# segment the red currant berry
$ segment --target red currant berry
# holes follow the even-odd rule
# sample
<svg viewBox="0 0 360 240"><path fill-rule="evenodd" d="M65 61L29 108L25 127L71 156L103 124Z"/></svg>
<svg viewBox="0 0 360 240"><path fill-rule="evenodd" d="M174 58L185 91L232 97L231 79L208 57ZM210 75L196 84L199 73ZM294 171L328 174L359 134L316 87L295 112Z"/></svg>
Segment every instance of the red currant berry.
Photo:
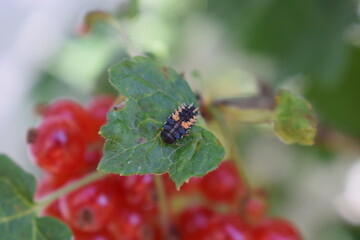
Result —
<svg viewBox="0 0 360 240"><path fill-rule="evenodd" d="M203 230L201 232L197 239L202 240L252 240L251 231L247 225L239 218L237 216L229 215L228 216L222 215L217 215L212 217L207 227Z"/></svg>
<svg viewBox="0 0 360 240"><path fill-rule="evenodd" d="M112 191L113 191L116 198L117 198L115 201L122 204L126 204L126 197L127 193L124 189L124 182L127 177L125 176L121 176L117 174L107 174L104 180L106 181L107 186L111 187Z"/></svg>
<svg viewBox="0 0 360 240"><path fill-rule="evenodd" d="M105 178L91 183L68 194L60 198L59 201L60 210L66 222L72 227L81 231L88 232L92 232L101 230L107 224L116 204L114 191L106 183Z"/></svg>
<svg viewBox="0 0 360 240"><path fill-rule="evenodd" d="M37 185L35 195L35 199L37 200L43 197L56 190L63 185L62 181L59 181L51 175L47 174L45 174L42 179L37 182Z"/></svg>
<svg viewBox="0 0 360 240"><path fill-rule="evenodd" d="M107 119L107 112L110 110L114 103L116 99L114 96L108 95L100 95L102 96L98 96L92 100L87 108L87 111L90 118L91 124L91 128L89 134L89 139L93 141L96 141L102 138L100 136L98 133L101 127L101 126L105 124Z"/></svg>
<svg viewBox="0 0 360 240"><path fill-rule="evenodd" d="M117 240L110 232L105 229L104 229L97 232L89 232L73 231L74 233L74 240Z"/></svg>
<svg viewBox="0 0 360 240"><path fill-rule="evenodd" d="M124 191L123 188L124 182L127 177L128 176L122 176L118 174L107 174L105 178L105 179L108 183L109 186L113 186L111 187L117 189L122 192Z"/></svg>
<svg viewBox="0 0 360 240"><path fill-rule="evenodd" d="M185 240L186 239L195 239L196 236L199 231L205 229L208 225L211 218L214 214L214 212L210 209L203 207L198 206L194 206L186 209L180 214L178 222L180 238Z"/></svg>
<svg viewBox="0 0 360 240"><path fill-rule="evenodd" d="M265 194L266 193L260 190L256 190L258 191L255 191L247 197L244 201L243 207L244 211L244 215L248 222L249 223L253 225L256 224L263 219L264 219L267 213L267 206L268 206Z"/></svg>
<svg viewBox="0 0 360 240"><path fill-rule="evenodd" d="M61 187L61 184L55 181L53 177L49 175L45 175L43 179L38 182L37 187L35 193L35 200L42 199L40 198L44 197L54 191L60 187ZM58 204L58 200L55 201L45 208L41 214L43 216L53 216L59 218L61 217L61 215Z"/></svg>
<svg viewBox="0 0 360 240"><path fill-rule="evenodd" d="M99 141L94 143L88 144L85 154L84 159L86 163L86 169L89 171L97 170L96 169L101 159L103 154L103 147L104 143L102 139Z"/></svg>
<svg viewBox="0 0 360 240"><path fill-rule="evenodd" d="M35 131L35 136L31 139L30 146L30 151L36 164L45 170L53 174L74 172L83 169L85 164L84 158L85 146L85 141L81 132L78 127L67 120L57 117L52 118L46 118Z"/></svg>
<svg viewBox="0 0 360 240"><path fill-rule="evenodd" d="M244 195L245 187L240 177L237 172L236 167L232 161L226 161L221 163L219 167L215 170L204 176L200 183L200 189L205 196L210 200L217 202L223 202L234 203L238 197Z"/></svg>
<svg viewBox="0 0 360 240"><path fill-rule="evenodd" d="M145 175L134 175L125 177L123 182L124 192L125 192L124 199L128 205L135 206L148 213L150 216L156 213L157 209L156 192L154 181L154 176L150 174Z"/></svg>
<svg viewBox="0 0 360 240"><path fill-rule="evenodd" d="M172 196L176 195L177 194L181 194L192 193L198 190L199 186L199 184L202 178L197 177L193 177L189 179L189 181L184 183L181 187L179 191L176 188L176 187L175 183L171 179L168 173L166 173L162 175L163 183L164 181L165 188L167 195Z"/></svg>
<svg viewBox="0 0 360 240"><path fill-rule="evenodd" d="M53 175L45 174L43 178L38 182L35 194L35 199L37 200L42 198L65 185L69 180L70 178L75 176L63 175L59 175L55 176ZM45 208L41 214L43 216L52 216L62 220L62 216L59 208L59 204L58 200L55 200L55 201Z"/></svg>
<svg viewBox="0 0 360 240"><path fill-rule="evenodd" d="M260 225L253 230L253 235L254 239L259 240L301 240L302 238L300 234L293 225L289 222L285 220L281 219L270 219L263 221Z"/></svg>
<svg viewBox="0 0 360 240"><path fill-rule="evenodd" d="M35 195L35 199L39 199L62 187L68 182L72 179L78 178L84 175L84 173L82 172L75 172L77 173L69 174L59 174L55 175L49 174L45 174L42 179L38 181L36 190Z"/></svg>
<svg viewBox="0 0 360 240"><path fill-rule="evenodd" d="M49 216L54 217L64 222L66 222L65 221L62 216L59 206L59 204L58 200L56 200L45 208L41 214L41 216Z"/></svg>
<svg viewBox="0 0 360 240"><path fill-rule="evenodd" d="M83 107L74 101L69 99L60 99L45 107L43 112L43 116L44 118L51 117L60 117L66 119L75 124L77 124L82 131L87 132L89 127L88 115Z"/></svg>
<svg viewBox="0 0 360 240"><path fill-rule="evenodd" d="M152 223L148 221L144 213L133 207L124 207L117 209L116 214L112 217L111 222L109 225L109 230L116 236L120 239L133 240L151 240L155 239L156 231Z"/></svg>
<svg viewBox="0 0 360 240"><path fill-rule="evenodd" d="M191 177L187 183L184 183L180 190L185 193L191 193L199 190L199 185L203 178L199 177Z"/></svg>

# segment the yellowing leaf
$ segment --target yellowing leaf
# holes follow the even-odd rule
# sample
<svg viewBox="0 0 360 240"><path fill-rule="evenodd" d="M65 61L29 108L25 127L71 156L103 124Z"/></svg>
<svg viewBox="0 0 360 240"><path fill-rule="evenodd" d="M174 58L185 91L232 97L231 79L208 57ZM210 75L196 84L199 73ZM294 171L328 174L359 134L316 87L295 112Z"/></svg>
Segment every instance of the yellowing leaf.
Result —
<svg viewBox="0 0 360 240"><path fill-rule="evenodd" d="M311 105L305 100L301 98L294 95L288 91L282 89L276 97L277 105L275 112L274 128L276 133L284 142L289 144L296 143L303 145L313 145L316 134L316 130L317 120Z"/></svg>

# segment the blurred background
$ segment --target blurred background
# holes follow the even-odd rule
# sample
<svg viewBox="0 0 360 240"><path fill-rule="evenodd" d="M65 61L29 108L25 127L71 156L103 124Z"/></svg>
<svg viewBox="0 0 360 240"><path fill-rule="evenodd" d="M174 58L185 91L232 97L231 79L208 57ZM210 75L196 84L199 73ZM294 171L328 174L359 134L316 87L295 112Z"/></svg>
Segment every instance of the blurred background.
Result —
<svg viewBox="0 0 360 240"><path fill-rule="evenodd" d="M29 160L25 140L27 129L36 125L37 118L33 110L36 104L51 101L60 97L70 97L84 104L93 94L113 91L107 83L107 68L126 56L121 36L117 30L103 23L98 23L90 34L81 34L82 21L87 12L97 10L110 12L118 18L133 45L179 71L184 73L194 91L220 98L246 97L260 94L258 86L259 81L271 91L286 88L303 96L313 104L320 121L316 143L314 147L289 146L280 141L266 124L252 124L232 123L236 135L248 178L254 187L265 187L269 192L272 214L292 220L307 240L345 240L360 239L360 100L360 41L359 2L352 0L229 0L225 1L205 0L192 1L160 0L77 0L2 0L0 4L0 110L0 151L6 153L29 171L39 173Z"/></svg>

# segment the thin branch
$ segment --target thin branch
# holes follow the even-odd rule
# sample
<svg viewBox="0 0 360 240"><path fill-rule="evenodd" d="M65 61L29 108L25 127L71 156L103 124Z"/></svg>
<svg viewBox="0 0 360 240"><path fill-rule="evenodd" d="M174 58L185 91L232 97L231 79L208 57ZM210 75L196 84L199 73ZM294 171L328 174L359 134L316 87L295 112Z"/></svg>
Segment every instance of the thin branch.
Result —
<svg viewBox="0 0 360 240"><path fill-rule="evenodd" d="M136 56L145 56L145 54L134 46L130 38L124 29L121 23L116 19L112 16L110 14L110 17L106 19L118 32L124 44L124 48L129 56L133 57Z"/></svg>
<svg viewBox="0 0 360 240"><path fill-rule="evenodd" d="M221 106L225 105L232 106L240 108L249 109L249 108L253 109L255 108L268 109L272 110L276 107L275 96L274 92L273 91L269 85L264 82L259 80L258 82L259 94L255 96L247 97L232 98L224 99L215 99L212 103L216 106Z"/></svg>
<svg viewBox="0 0 360 240"><path fill-rule="evenodd" d="M169 239L169 231L168 212L167 200L166 197L165 190L162 177L160 176L162 175L154 175L155 180L155 184L158 198L158 207L160 211L160 222L163 234L163 238L165 239Z"/></svg>
<svg viewBox="0 0 360 240"><path fill-rule="evenodd" d="M81 187L101 178L105 176L105 174L101 172L94 172L77 181L67 185L41 199L37 202L37 210L40 212L44 209L49 205L62 196L67 194Z"/></svg>
<svg viewBox="0 0 360 240"><path fill-rule="evenodd" d="M124 48L127 54L132 57L141 55L144 56L144 55L141 51L136 48L135 48L128 35L119 21L110 14L102 11L92 11L94 12L89 12L85 17L84 21L83 30L86 33L90 31L95 23L101 21L107 23L116 29L120 36L124 45Z"/></svg>

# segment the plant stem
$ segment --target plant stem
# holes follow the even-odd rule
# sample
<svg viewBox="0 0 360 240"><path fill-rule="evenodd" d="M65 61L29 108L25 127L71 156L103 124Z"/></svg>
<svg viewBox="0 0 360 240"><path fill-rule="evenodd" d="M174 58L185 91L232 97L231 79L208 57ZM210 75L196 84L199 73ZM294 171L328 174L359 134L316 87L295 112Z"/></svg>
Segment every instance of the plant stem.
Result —
<svg viewBox="0 0 360 240"><path fill-rule="evenodd" d="M215 120L219 126L220 129L226 141L230 151L230 156L231 160L235 163L237 170L239 174L242 178L244 182L247 189L245 190L250 190L250 185L248 180L245 174L243 167L242 167L240 154L232 132L229 130L225 119L222 114L218 111L218 109L214 107L210 107L209 109Z"/></svg>
<svg viewBox="0 0 360 240"><path fill-rule="evenodd" d="M124 48L129 56L133 57L136 56L144 55L142 52L135 48L131 40L128 35L119 21L109 14L109 17L105 19L109 24L113 26L119 33L123 43L124 43Z"/></svg>
<svg viewBox="0 0 360 240"><path fill-rule="evenodd" d="M160 176L162 175L154 175L156 188L158 199L158 207L160 211L160 221L164 238L165 239L169 239L169 233L168 214L168 209L166 197L165 190L162 177Z"/></svg>
<svg viewBox="0 0 360 240"><path fill-rule="evenodd" d="M110 14L106 12L100 11L94 11L88 13L85 18L85 23L89 29L97 22L102 21L110 25L115 28L120 35L120 39L121 38L124 45L124 48L127 54L131 57L133 57L139 55L144 55L143 53L134 47L129 37L118 20Z"/></svg>
<svg viewBox="0 0 360 240"><path fill-rule="evenodd" d="M101 172L94 172L84 177L77 181L67 185L63 187L49 195L48 195L40 200L37 204L37 211L40 212L50 204L56 200L60 197L77 189L89 183L101 178L105 176L105 174Z"/></svg>
<svg viewBox="0 0 360 240"><path fill-rule="evenodd" d="M271 86L267 83L263 81L259 80L257 81L258 89L258 93L256 96L244 97L231 98L221 99L214 99L212 103L213 103L214 106L231 106L240 108L245 109L263 109L274 110L276 106L276 102L274 92Z"/></svg>
<svg viewBox="0 0 360 240"><path fill-rule="evenodd" d="M219 106L218 108L223 114L227 116L229 120L239 121L245 123L270 123L274 121L274 111L267 109L263 109L259 108L255 109L246 109L236 108L232 106Z"/></svg>

